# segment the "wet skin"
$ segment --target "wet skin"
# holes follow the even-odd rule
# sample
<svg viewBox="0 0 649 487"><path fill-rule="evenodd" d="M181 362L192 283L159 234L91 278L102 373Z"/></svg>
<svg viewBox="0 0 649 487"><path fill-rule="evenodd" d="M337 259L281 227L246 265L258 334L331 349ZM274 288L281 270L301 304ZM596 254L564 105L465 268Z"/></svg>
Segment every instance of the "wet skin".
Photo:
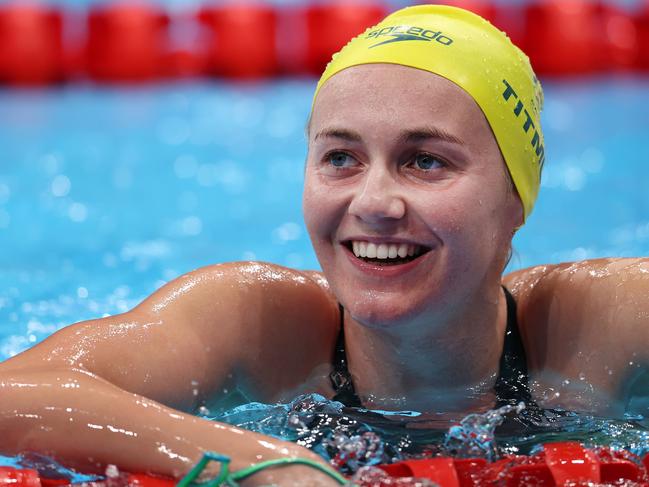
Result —
<svg viewBox="0 0 649 487"><path fill-rule="evenodd" d="M358 391L375 397L372 406L388 408L395 397L401 405L422 411L468 406L465 401L467 384L477 392L492 391L505 325L505 301L499 285L514 231L522 222L522 206L507 177L505 164L486 119L472 97L448 80L418 69L387 65L368 65L342 71L324 85L318 95L309 127L309 143L304 196L304 214L315 251L337 299L344 305L351 318L347 323L350 369L357 377ZM365 266L347 248L351 240L379 243L410 243L430 249L408 266ZM470 353L469 360L459 365L456 356ZM495 402L485 395L482 406L489 407Z"/></svg>
<svg viewBox="0 0 649 487"><path fill-rule="evenodd" d="M367 65L343 71L325 84L318 95L309 127L309 143L304 198L305 219L320 263L337 297L353 315L366 326L403 334L406 324L412 334L419 334L415 328L435 320L447 320L465 311L467 303L486 290L495 296L514 230L522 221L522 205L512 190L500 152L485 117L471 97L451 82L427 72L401 66ZM343 243L352 240L413 243L431 249L411 271L396 274L357 268Z"/></svg>
<svg viewBox="0 0 649 487"><path fill-rule="evenodd" d="M214 409L230 401L278 401L311 391L333 396L328 377L339 324L337 301L345 304L347 349L356 387L366 405L460 414L490 407L506 315L501 283L508 285L518 301L518 318L528 356L534 396L541 404L581 409L608 415L621 415L636 385L643 385L646 374L649 315L649 259L612 259L531 268L501 277L512 236L523 215L491 131L475 103L460 88L435 75L397 66L377 65L352 68L331 78L318 96L310 126L304 205L306 223L325 274L298 271L264 263L230 263L200 269L172 281L127 314L79 323L61 330L33 348L0 364L0 453L10 454L33 448L82 467L111 463L132 471L154 471L179 477L209 448L233 456L234 470L268 458L311 454L300 447L191 416L202 406ZM355 257L345 245L351 239L379 242L408 242L424 246L428 252L404 266L379 266ZM248 484L313 485L334 485L305 468L291 467L249 480Z"/></svg>

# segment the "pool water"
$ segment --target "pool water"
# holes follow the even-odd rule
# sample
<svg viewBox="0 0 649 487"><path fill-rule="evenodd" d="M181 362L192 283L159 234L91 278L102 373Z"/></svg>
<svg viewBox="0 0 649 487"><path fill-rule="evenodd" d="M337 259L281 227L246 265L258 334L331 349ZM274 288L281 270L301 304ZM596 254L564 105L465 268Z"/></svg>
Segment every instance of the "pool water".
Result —
<svg viewBox="0 0 649 487"><path fill-rule="evenodd" d="M0 91L0 249L0 360L15 355L65 325L85 319L124 312L173 277L204 265L235 260L262 260L299 268L318 268L301 216L301 191L306 147L304 129L315 81L298 79L246 84L198 82L129 87L66 86L44 90ZM649 146L644 142L649 125L649 79L635 76L545 83L546 101L543 120L546 137L546 163L538 206L514 240L515 252L509 269L602 256L640 256L649 254ZM355 411L341 410L338 404L308 395L286 405L244 405L230 411L204 412L208 416L305 443L332 459L351 444L370 450L367 463L398 458L420 449L443 448L451 434L446 428L414 435ZM486 436L484 456L513 451L530 452L542 441L571 438L629 448L640 454L649 449L644 418L608 419L569 415L493 444L493 424L479 424Z"/></svg>

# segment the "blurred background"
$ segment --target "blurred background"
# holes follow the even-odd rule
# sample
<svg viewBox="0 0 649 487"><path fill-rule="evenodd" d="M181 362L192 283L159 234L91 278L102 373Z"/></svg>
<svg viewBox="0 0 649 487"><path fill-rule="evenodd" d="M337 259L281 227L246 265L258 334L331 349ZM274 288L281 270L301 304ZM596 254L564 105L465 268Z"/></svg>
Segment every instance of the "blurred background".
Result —
<svg viewBox="0 0 649 487"><path fill-rule="evenodd" d="M32 345L62 326L85 319L125 311L170 279L200 266L232 260L262 260L299 268L318 268L300 213L305 144L304 128L316 79L333 52L388 12L413 2L343 2L339 1L211 2L195 0L168 0L153 3L61 0L44 3L23 1L0 2L0 361ZM454 2L491 20L528 53L545 89L546 162L538 206L515 239L515 254L509 269L537 264L606 256L648 255L649 235L649 1L500 1L494 2Z"/></svg>

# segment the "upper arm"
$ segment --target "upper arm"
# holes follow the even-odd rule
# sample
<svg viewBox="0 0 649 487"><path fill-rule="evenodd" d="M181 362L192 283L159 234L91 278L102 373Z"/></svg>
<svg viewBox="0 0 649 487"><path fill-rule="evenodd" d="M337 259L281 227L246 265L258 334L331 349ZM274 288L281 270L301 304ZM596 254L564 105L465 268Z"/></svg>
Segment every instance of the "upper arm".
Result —
<svg viewBox="0 0 649 487"><path fill-rule="evenodd" d="M596 259L529 269L511 279L524 311L524 320L534 322L540 315L548 328L560 328L565 340L571 339L593 345L593 350L602 349L610 351L621 350L625 356L641 354L646 354L649 336L649 258L617 258L613 259Z"/></svg>
<svg viewBox="0 0 649 487"><path fill-rule="evenodd" d="M641 372L640 367L649 370L649 258L625 258L605 261L597 268L589 272L594 282L591 293L594 301L599 303L600 315L608 324L608 332L607 336L610 344L615 346L625 354L619 359L625 365L629 365L629 374L635 376Z"/></svg>
<svg viewBox="0 0 649 487"><path fill-rule="evenodd" d="M230 365L236 363L236 357L229 352L237 349L227 344L237 342L239 330L219 319L219 300L209 298L213 294L219 295L219 289L231 284L228 274L233 270L227 266L212 266L186 274L165 285L133 309L123 314L76 323L60 330L35 346L2 364L3 368L76 368L90 372L128 391L143 395L180 409L191 409L198 398L194 391L206 383L207 369L211 366L214 378L228 375L222 373ZM220 340L215 344L205 334L208 328L220 331ZM223 349L216 361L210 350ZM232 289L229 294L236 294Z"/></svg>
<svg viewBox="0 0 649 487"><path fill-rule="evenodd" d="M241 375L249 374L255 351L279 338L263 331L269 321L292 323L309 306L317 305L319 292L314 293L308 285L301 290L299 280L287 270L269 264L251 263L234 263L206 267L182 276L164 286L131 311L120 315L78 323L62 329L34 347L3 363L2 368L79 368L97 375L126 390L149 397L170 406L185 410L193 409L225 388L230 388ZM311 288L320 289L314 282Z"/></svg>

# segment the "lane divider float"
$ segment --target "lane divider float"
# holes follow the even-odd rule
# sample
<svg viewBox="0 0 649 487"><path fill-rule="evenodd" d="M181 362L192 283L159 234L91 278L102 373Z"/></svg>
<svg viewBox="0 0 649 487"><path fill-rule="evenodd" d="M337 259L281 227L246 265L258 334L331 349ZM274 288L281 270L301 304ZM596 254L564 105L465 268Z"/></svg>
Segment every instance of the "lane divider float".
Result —
<svg viewBox="0 0 649 487"><path fill-rule="evenodd" d="M350 39L383 18L389 11L386 0L369 0L358 2L327 0L308 5L273 5L257 0L211 4L206 1L201 8L169 11L151 1L101 3L84 10L47 5L44 1L9 0L0 4L0 85L44 85L85 78L98 82L146 82L192 76L257 79L287 75L318 75L334 53ZM504 30L529 56L537 74L543 76L576 76L604 73L649 71L649 1L623 7L612 1L596 2L589 0L547 0L508 5L492 0L444 0L445 3L473 10Z"/></svg>
<svg viewBox="0 0 649 487"><path fill-rule="evenodd" d="M461 459L446 457L409 460L378 467L393 478L411 477L428 479L443 487L478 487L487 486L524 487L532 485L539 487L559 487L571 485L624 485L631 482L634 487L649 487L649 455L642 459L626 451L619 451L606 448L588 449L576 442L546 443L540 452L533 455L509 455L492 463L480 458ZM234 472L229 471L230 461L228 457L208 451L191 471L178 483L171 479L141 474L122 474L123 485L138 487L188 487L193 485L208 464L213 461L221 464L219 473L214 479L206 481L201 485L212 486L224 485L237 486L238 482L267 468L280 468L287 465L300 464L316 469L329 476L343 486L347 480L337 472L309 459L281 459L268 461ZM0 486L27 487L61 487L71 485L68 480L42 478L36 470L0 466Z"/></svg>

